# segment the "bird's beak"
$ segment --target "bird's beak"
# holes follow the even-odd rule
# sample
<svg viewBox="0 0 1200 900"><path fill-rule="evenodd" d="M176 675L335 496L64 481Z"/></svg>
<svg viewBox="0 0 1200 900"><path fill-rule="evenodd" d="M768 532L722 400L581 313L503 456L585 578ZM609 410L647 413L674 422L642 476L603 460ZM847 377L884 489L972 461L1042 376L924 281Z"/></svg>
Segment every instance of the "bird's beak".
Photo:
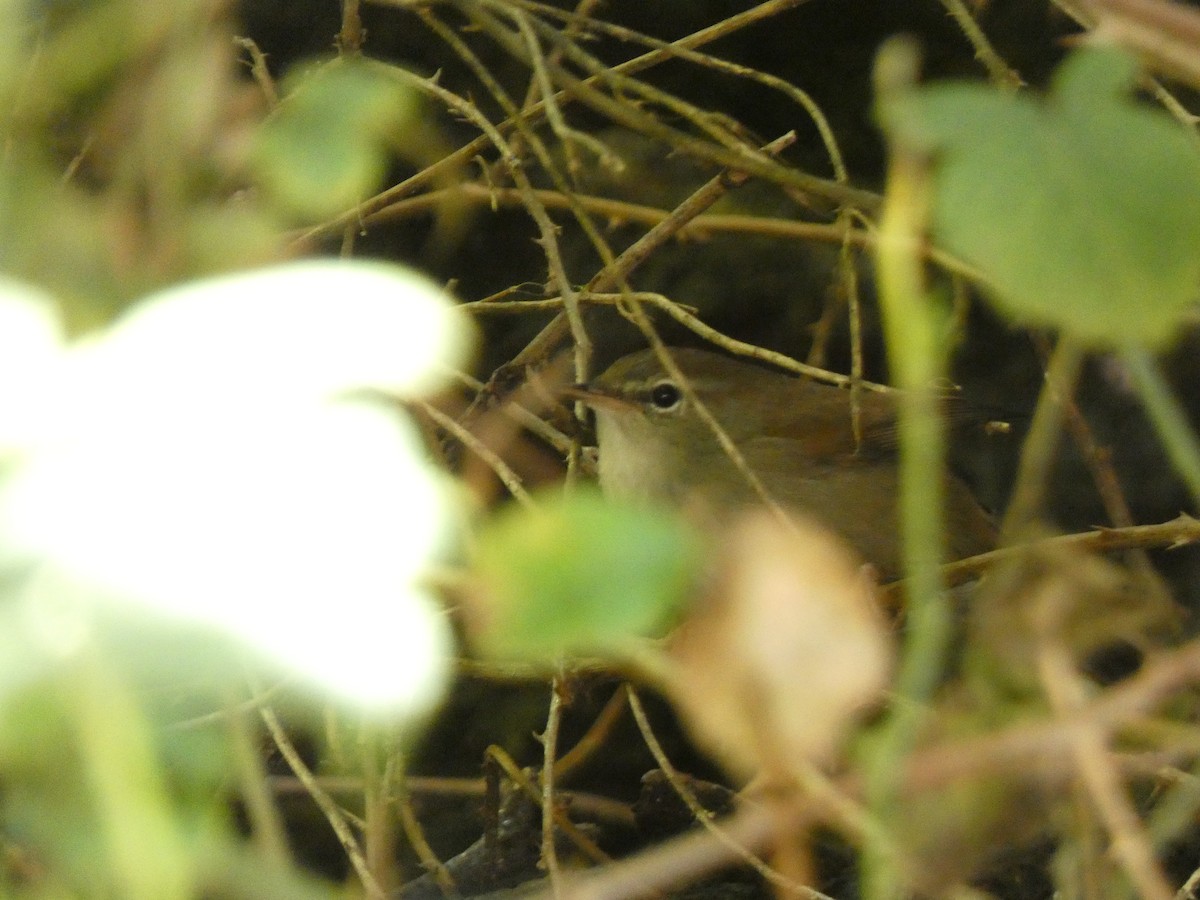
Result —
<svg viewBox="0 0 1200 900"><path fill-rule="evenodd" d="M632 408L635 404L627 398L610 389L600 385L583 383L564 386L559 389L559 396L565 400L580 401L594 409L625 410Z"/></svg>

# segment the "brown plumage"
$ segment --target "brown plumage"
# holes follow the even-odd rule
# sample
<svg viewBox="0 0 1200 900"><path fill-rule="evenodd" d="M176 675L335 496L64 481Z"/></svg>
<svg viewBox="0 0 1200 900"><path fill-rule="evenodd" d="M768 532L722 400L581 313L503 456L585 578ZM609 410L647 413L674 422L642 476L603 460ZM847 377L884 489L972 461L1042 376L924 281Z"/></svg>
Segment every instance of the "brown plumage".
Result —
<svg viewBox="0 0 1200 900"><path fill-rule="evenodd" d="M731 438L772 497L782 505L806 512L846 538L887 580L901 575L901 557L897 533L896 409L890 395L865 391L860 398L862 442L856 446L851 425L850 392L811 380L796 378L702 350L674 348L670 353L698 396ZM585 389L574 392L596 410L601 487L612 494L694 507L698 503L713 512L759 502L756 494L651 350L624 356ZM996 535L990 519L960 480L948 473L945 478L947 555L955 560L991 549Z"/></svg>

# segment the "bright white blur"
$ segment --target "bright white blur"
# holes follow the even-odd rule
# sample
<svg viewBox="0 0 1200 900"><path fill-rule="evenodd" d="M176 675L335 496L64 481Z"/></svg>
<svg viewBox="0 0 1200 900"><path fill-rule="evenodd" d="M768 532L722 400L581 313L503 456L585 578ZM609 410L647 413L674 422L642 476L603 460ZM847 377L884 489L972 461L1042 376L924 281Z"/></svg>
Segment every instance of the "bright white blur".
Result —
<svg viewBox="0 0 1200 900"><path fill-rule="evenodd" d="M393 411L345 393L370 388L408 397L427 392L443 380L439 368L462 363L471 343L470 328L437 288L406 270L372 264L308 262L194 283L147 298L106 331L56 350L50 372L30 383L6 363L2 419L13 392L22 392L21 409L37 408L11 429L0 427L0 560L7 568L33 565L19 601L34 611L31 621L63 622L63 608L135 610L220 630L300 680L365 709L401 716L421 714L435 701L444 682L451 650L448 624L420 583L431 561L446 545L457 507L452 486L426 460L411 424ZM0 322L36 320L36 299L0 284ZM0 330L0 358L9 356L9 333Z"/></svg>

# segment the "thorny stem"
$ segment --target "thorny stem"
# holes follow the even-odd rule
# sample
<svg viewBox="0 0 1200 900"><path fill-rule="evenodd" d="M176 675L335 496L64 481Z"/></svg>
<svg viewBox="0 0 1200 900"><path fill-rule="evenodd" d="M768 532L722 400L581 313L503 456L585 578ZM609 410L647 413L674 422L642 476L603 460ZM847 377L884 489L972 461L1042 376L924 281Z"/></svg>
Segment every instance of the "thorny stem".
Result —
<svg viewBox="0 0 1200 900"><path fill-rule="evenodd" d="M541 838L541 863L547 871L553 895L558 898L561 891L562 873L559 865L555 840L556 834L556 805L554 785L559 726L561 722L563 681L561 675L556 675L552 681L546 726L540 738L543 748L541 780L542 833Z"/></svg>
<svg viewBox="0 0 1200 900"><path fill-rule="evenodd" d="M1014 489L1001 529L1001 544L1010 543L1018 538L1035 520L1044 497L1062 430L1064 398L1073 392L1083 361L1082 348L1064 334L1052 355L1045 377L1045 382L1035 410L1029 432L1024 442Z"/></svg>
<svg viewBox="0 0 1200 900"><path fill-rule="evenodd" d="M490 136L483 134L409 178L328 222L303 233L292 243L303 246L328 234L338 233L346 224L360 222L368 215L414 193L447 172L456 170L467 164L491 144ZM693 48L703 46L807 1L803 0L768 0L750 9L673 42L670 47ZM659 50L653 50L613 67L612 72L629 75L671 60L670 53ZM521 111L521 117L531 125L542 115L545 107L543 101ZM516 126L512 118L497 126L503 134ZM570 98L561 90L556 96L560 103ZM592 75L584 82L590 84L600 80Z"/></svg>
<svg viewBox="0 0 1200 900"><path fill-rule="evenodd" d="M721 844L758 872L767 881L784 890L815 900L832 900L824 894L807 885L798 883L782 875L731 836L716 823L712 814L700 802L670 761L653 731L645 711L636 692L629 688L629 705L642 737L660 769L679 798L685 803L695 820Z"/></svg>

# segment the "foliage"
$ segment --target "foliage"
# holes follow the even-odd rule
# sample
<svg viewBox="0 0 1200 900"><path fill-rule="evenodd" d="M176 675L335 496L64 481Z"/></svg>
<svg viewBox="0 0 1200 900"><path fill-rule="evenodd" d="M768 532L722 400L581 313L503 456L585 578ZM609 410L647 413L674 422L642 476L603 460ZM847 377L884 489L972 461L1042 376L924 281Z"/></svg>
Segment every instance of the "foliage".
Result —
<svg viewBox="0 0 1200 900"><path fill-rule="evenodd" d="M607 863L573 876L618 894L669 889L720 864L747 863L780 890L809 891L811 845L830 830L857 852L863 895L963 892L1000 852L1039 838L1055 848L1046 877L1071 896L1087 875L1103 895L1170 896L1161 851L1194 815L1196 641L1179 636L1172 602L1138 551L1197 540L1193 520L1134 528L1118 497L1108 508L1115 529L1055 537L1044 524L1054 450L1088 349L1140 400L1198 502L1200 463L1195 437L1150 354L1189 334L1200 284L1200 145L1180 103L1131 56L1111 47L1072 50L1045 89L1024 88L961 3L944 1L995 82L919 80L912 60L881 53L876 102L889 156L885 190L877 195L805 84L709 55L703 46L796 4L766 2L670 46L597 17L513 0L449 0L388 10L442 55L411 69L375 58L356 3L344 3L338 54L275 77L252 41L238 43L221 2L0 3L0 615L0 892L27 897L337 896L293 859L259 742L261 728L335 835L357 890L379 899L397 884L397 820L432 878L444 876L420 834L404 771L449 671L449 621L461 626L464 670L554 685L540 719L503 723L513 734L540 730L537 784L497 748L488 750L536 813L511 817L492 780L467 784L487 796L491 838L522 821L552 887L568 885L552 823L598 860L586 830L566 826L561 779L602 751L616 715L603 714L571 753L557 743L579 669L651 684L672 702L697 746L763 790L716 825L666 756L633 692L619 692L692 819L725 834L663 844L635 870ZM526 493L538 446L587 468L554 405L557 352L572 348L573 380L586 381L610 332L593 313L607 309L656 347L663 327L791 370L864 389L862 276L872 253L891 372L904 389L899 431L907 563L906 630L891 629L869 571L821 524L739 511L618 505L584 488ZM1021 458L1001 554L941 567L938 505L945 438L934 388L948 373L954 335L948 293L989 299L1008 328L1053 329L1056 348ZM397 219L422 235L404 246L445 280L462 278L477 317L538 317L539 337L488 325L485 358L501 367L466 406L427 400L467 350L469 329L444 326L442 295L427 279L376 265L279 264L337 242L348 257ZM693 74L770 93L816 137L792 157L789 136L764 146ZM380 394L402 395L454 472L431 474L411 427L382 408ZM1123 641L1143 654L1136 674L1110 685L1089 671L1093 653ZM708 268L728 239L751 253L710 297ZM942 586L964 573L989 577L960 617ZM751 331L762 275L783 313ZM851 376L823 372L844 320ZM1178 777L1132 800L1165 759ZM688 77L643 78L642 69L668 59ZM782 265L822 268L817 290ZM1140 84L1184 122L1129 92ZM516 500L489 509L497 479ZM236 47L249 54L252 78L238 77ZM1106 453L1094 449L1087 460L1104 482ZM306 755L289 735L318 736ZM459 150L432 157L466 128ZM446 725L465 746L472 726Z"/></svg>
<svg viewBox="0 0 1200 900"><path fill-rule="evenodd" d="M1195 302L1200 266L1193 251L1200 243L1200 222L1193 213L1200 200L1200 157L1196 138L1164 114L1126 98L1135 77L1136 61L1115 48L1088 48L1067 57L1045 98L999 91L976 84L938 84L916 91L884 112L891 128L931 153L937 175L932 227L937 243L979 269L996 302L1016 320L1065 330L1090 344L1111 347L1132 341L1160 346L1175 334L1181 314Z"/></svg>
<svg viewBox="0 0 1200 900"><path fill-rule="evenodd" d="M474 604L487 618L477 639L482 649L499 657L513 657L531 662L554 663L564 656L594 653L621 655L622 645L632 637L660 632L694 585L701 562L698 537L660 513L606 502L590 489L562 498L548 498L535 509L508 511L491 522L481 535L475 569L486 595Z"/></svg>

